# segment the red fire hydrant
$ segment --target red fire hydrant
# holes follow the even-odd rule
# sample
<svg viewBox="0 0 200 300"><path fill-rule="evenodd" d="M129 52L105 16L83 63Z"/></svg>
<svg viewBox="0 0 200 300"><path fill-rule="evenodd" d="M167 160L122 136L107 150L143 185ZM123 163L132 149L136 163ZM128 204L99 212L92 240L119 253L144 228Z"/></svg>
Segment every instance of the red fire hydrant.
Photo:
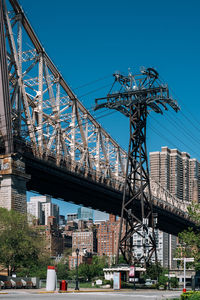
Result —
<svg viewBox="0 0 200 300"><path fill-rule="evenodd" d="M67 284L66 280L61 280L60 285L60 291L67 291Z"/></svg>

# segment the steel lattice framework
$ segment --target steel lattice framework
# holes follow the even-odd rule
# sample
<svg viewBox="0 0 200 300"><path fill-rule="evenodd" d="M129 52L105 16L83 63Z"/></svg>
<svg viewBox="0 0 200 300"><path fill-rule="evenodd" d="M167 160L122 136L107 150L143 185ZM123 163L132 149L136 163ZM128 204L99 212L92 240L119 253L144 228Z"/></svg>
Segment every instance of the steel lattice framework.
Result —
<svg viewBox="0 0 200 300"><path fill-rule="evenodd" d="M128 76L118 74L114 74L114 82L110 92L107 96L96 100L96 110L104 107L117 110L129 118L130 122L130 134L124 193L122 206L121 221L121 227L119 241L119 247L124 257L129 264L148 264L154 252L156 256L156 241L154 231L154 218L153 214L148 165L146 141L146 132L147 116L150 109L157 113L163 113L161 107L167 110L167 104L177 112L179 108L175 100L169 97L168 87L160 82L158 74L153 68L143 68L139 74L133 75L130 72ZM138 233L143 239L143 255L139 259L134 256L132 237L134 233ZM136 204L139 200L141 204L141 217L136 216L135 212ZM124 218L126 221L126 233L122 235L122 223ZM111 92L115 89L119 87L119 92ZM149 232L149 226L152 226L152 233Z"/></svg>
<svg viewBox="0 0 200 300"><path fill-rule="evenodd" d="M98 178L123 181L125 170L126 153L99 124L77 98L51 60L45 51L33 30L25 14L16 0L11 0L7 3L9 10L6 5L6 1L0 0L1 17L0 21L1 29L1 51L0 55L1 63L1 71L0 75L2 79L0 88L3 95L4 102L0 106L1 122L0 126L1 132L1 153L11 153L18 150L17 148L25 142L30 148L35 157L46 160L54 159L57 165L71 165L72 171L76 169L87 175L92 169Z"/></svg>

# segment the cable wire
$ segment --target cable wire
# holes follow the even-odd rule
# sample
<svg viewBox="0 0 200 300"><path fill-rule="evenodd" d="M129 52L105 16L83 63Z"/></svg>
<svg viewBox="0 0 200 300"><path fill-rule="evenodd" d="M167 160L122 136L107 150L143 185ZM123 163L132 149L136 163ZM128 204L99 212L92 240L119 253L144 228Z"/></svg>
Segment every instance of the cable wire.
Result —
<svg viewBox="0 0 200 300"><path fill-rule="evenodd" d="M191 152L196 154L198 158L199 154L200 153L198 153L191 148L191 147L187 145L179 138L174 134L167 128L164 126L162 125L164 124L160 124L160 122L153 117L151 115L151 118L157 122L161 127L162 128L163 128L168 132L169 132L172 137L173 135L173 137L187 148L191 150Z"/></svg>

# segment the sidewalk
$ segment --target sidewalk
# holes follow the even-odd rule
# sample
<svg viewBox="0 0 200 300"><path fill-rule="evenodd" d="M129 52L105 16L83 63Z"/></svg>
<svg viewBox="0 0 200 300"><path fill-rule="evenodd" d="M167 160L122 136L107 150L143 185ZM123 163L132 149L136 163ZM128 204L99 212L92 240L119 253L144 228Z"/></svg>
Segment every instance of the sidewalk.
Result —
<svg viewBox="0 0 200 300"><path fill-rule="evenodd" d="M80 293L89 292L87 293L94 292L112 292L114 291L113 289L109 289L87 288L79 288L81 289L77 291L75 290L70 288L66 291L59 291L59 289L58 289L55 291L46 291L46 288L42 288L38 289L0 289L0 294L9 294L26 293L32 294L55 293L55 294L62 293ZM123 290L123 292L125 291L127 290ZM116 289L115 292L117 292Z"/></svg>
<svg viewBox="0 0 200 300"><path fill-rule="evenodd" d="M93 293L100 292L104 292L102 293L108 292L112 293L112 292L116 293L120 292L127 293L133 293L131 292L138 293L136 292L141 293L147 294L158 290L146 289L136 289L138 290L128 289L114 290L111 288L104 289L100 288L79 288L81 289L77 291L71 288L70 288L66 291L59 291L59 289L58 289L55 291L46 291L46 288L41 288L39 289L0 289L0 295L3 294L23 294L21 293L28 294L49 294L70 293L90 293L95 292ZM164 292L169 292L167 291L161 291Z"/></svg>

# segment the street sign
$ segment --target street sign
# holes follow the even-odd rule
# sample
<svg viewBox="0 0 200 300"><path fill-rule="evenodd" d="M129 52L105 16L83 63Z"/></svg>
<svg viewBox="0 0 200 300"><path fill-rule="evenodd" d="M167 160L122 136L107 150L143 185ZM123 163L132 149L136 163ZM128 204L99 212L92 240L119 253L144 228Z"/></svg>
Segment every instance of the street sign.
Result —
<svg viewBox="0 0 200 300"><path fill-rule="evenodd" d="M135 267L134 266L130 266L129 275L129 279L131 277L135 277Z"/></svg>
<svg viewBox="0 0 200 300"><path fill-rule="evenodd" d="M137 278L129 278L129 282L138 282L140 280Z"/></svg>
<svg viewBox="0 0 200 300"><path fill-rule="evenodd" d="M129 274L129 278L135 277L135 267L134 266L130 266Z"/></svg>
<svg viewBox="0 0 200 300"><path fill-rule="evenodd" d="M192 262L194 262L194 258L173 258L173 260L178 261Z"/></svg>
<svg viewBox="0 0 200 300"><path fill-rule="evenodd" d="M184 286L183 291L185 294L186 290L186 262L194 262L194 258L189 258L183 257L185 258L173 258L173 260L179 260L184 261Z"/></svg>
<svg viewBox="0 0 200 300"><path fill-rule="evenodd" d="M194 258L185 258L185 261L188 262L194 262Z"/></svg>
<svg viewBox="0 0 200 300"><path fill-rule="evenodd" d="M166 278L167 277L173 278L171 277L176 277L175 274L165 274Z"/></svg>

